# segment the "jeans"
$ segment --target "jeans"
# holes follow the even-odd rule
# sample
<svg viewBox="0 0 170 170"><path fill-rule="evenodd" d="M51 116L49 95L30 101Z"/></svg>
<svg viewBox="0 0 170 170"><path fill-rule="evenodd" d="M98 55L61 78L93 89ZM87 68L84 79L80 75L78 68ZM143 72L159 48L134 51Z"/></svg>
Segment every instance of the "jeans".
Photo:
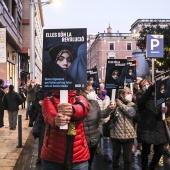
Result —
<svg viewBox="0 0 170 170"><path fill-rule="evenodd" d="M100 143L101 141L101 147L103 151L103 155L108 155L111 159L113 154L112 143L110 137L101 137Z"/></svg>
<svg viewBox="0 0 170 170"><path fill-rule="evenodd" d="M41 160L42 166L44 170L66 170L66 168L64 164L54 163L56 162L51 162L43 160ZM86 162L73 163L72 168L72 170L88 170L88 161L84 161Z"/></svg>
<svg viewBox="0 0 170 170"><path fill-rule="evenodd" d="M27 101L27 105L26 114L26 118L28 118L29 114L30 105L34 102L31 101Z"/></svg>

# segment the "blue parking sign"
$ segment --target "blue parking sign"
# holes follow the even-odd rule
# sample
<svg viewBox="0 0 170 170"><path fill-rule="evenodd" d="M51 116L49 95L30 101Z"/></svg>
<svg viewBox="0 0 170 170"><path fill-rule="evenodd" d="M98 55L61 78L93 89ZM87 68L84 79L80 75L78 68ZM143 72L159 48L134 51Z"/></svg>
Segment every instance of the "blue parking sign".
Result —
<svg viewBox="0 0 170 170"><path fill-rule="evenodd" d="M163 58L164 56L164 36L162 35L147 35L147 40L146 57L155 58Z"/></svg>

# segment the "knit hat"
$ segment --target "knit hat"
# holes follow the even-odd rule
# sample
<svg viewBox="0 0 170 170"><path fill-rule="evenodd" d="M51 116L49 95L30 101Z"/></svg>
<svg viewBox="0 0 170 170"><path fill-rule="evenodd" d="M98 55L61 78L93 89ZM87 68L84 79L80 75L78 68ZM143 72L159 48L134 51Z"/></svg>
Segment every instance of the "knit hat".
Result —
<svg viewBox="0 0 170 170"><path fill-rule="evenodd" d="M49 50L49 53L51 57L52 60L54 61L58 59L61 55L61 54L66 52L69 53L72 59L73 62L75 56L75 52L74 51L70 45L58 45L53 47Z"/></svg>
<svg viewBox="0 0 170 170"><path fill-rule="evenodd" d="M10 91L13 91L14 87L13 85L10 85L9 88Z"/></svg>

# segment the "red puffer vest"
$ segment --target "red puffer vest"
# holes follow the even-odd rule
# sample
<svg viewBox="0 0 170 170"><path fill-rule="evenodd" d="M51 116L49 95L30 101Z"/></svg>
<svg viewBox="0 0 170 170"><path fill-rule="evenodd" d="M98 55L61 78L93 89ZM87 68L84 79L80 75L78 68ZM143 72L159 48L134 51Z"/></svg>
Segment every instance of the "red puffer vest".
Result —
<svg viewBox="0 0 170 170"><path fill-rule="evenodd" d="M43 144L41 152L41 158L44 160L63 164L65 162L66 152L66 148L67 140L66 136L67 130L60 130L59 128L55 127L54 122L55 118L58 113L57 107L60 102L60 92L55 92L53 93L54 105L51 101L49 97L46 97L43 102L42 109L42 111L46 125ZM83 119L87 116L88 112L88 103L86 99L82 96L78 96L78 101L82 102L85 106L85 110L83 110L83 107L79 104L74 104L76 101L75 99L76 91L68 91L68 103L69 103L73 104L73 107L75 111L75 113L72 118L75 122L76 134L74 141L73 158L73 163L87 161L90 157L90 156L86 139L84 132L84 128Z"/></svg>

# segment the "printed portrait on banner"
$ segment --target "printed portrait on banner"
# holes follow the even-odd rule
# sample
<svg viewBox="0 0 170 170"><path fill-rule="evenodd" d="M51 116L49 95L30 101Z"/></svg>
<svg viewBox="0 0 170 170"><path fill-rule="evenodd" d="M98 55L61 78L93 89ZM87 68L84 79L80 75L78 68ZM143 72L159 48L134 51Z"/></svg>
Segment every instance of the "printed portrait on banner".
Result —
<svg viewBox="0 0 170 170"><path fill-rule="evenodd" d="M120 89L124 88L124 84L126 72L126 66L127 60L125 59L107 59L106 73L105 86L106 89Z"/></svg>
<svg viewBox="0 0 170 170"><path fill-rule="evenodd" d="M87 81L91 82L93 88L95 91L98 87L99 89L99 81L97 68L95 67L96 68L88 69L87 72Z"/></svg>
<svg viewBox="0 0 170 170"><path fill-rule="evenodd" d="M156 101L156 105L159 105L163 103L167 100L169 100L170 96L170 71L163 73L155 77L155 91L156 97L155 95L156 100L154 101Z"/></svg>
<svg viewBox="0 0 170 170"><path fill-rule="evenodd" d="M135 81L136 79L136 61L127 61L126 69L127 67L126 74L126 83L131 83Z"/></svg>

